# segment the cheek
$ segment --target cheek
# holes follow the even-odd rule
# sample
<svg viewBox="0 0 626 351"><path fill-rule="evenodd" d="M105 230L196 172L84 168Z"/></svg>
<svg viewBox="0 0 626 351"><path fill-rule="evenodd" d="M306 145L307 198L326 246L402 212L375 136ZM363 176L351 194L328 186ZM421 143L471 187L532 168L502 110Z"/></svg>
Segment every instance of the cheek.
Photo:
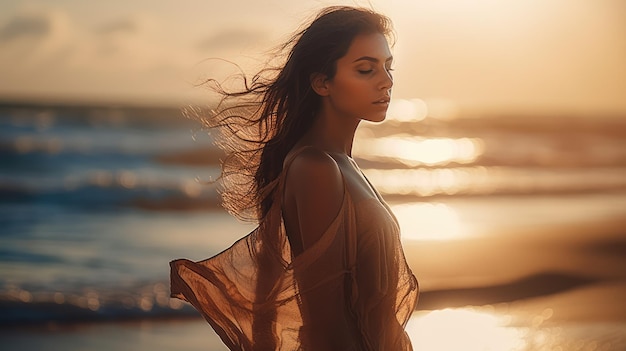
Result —
<svg viewBox="0 0 626 351"><path fill-rule="evenodd" d="M350 75L337 74L334 79L331 95L331 99L332 103L337 110L348 115L359 118L367 118L372 112L372 92L370 86L366 80L361 77Z"/></svg>
<svg viewBox="0 0 626 351"><path fill-rule="evenodd" d="M343 77L343 79L338 80L336 88L337 96L349 101L343 102L348 104L355 103L366 98L366 93L367 91L365 83L357 77Z"/></svg>

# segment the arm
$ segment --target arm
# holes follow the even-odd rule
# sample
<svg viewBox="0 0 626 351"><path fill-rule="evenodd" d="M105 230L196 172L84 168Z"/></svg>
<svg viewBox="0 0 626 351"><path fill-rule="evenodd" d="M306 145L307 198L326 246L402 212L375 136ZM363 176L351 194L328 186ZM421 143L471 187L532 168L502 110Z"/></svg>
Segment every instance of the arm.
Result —
<svg viewBox="0 0 626 351"><path fill-rule="evenodd" d="M314 350L347 350L352 340L351 324L347 319L347 310L344 286L345 260L345 237L342 226L329 227L337 217L343 203L344 187L341 173L335 161L328 155L318 150L310 149L300 153L292 163L287 175L283 208L287 233L292 246L300 249L294 249L294 256L298 256L304 252L309 254L305 259L314 258L307 266L294 266L294 274L300 291L303 326L301 337L303 344ZM323 236L325 241L331 240L328 247L312 255L307 250L316 250L315 245Z"/></svg>
<svg viewBox="0 0 626 351"><path fill-rule="evenodd" d="M318 241L329 225L335 218L340 209L343 198L343 189L342 178L339 168L334 160L324 152L314 149L307 149L298 155L292 163L288 172L285 187L285 196L283 210L288 231L289 240L296 249L294 255L298 255Z"/></svg>

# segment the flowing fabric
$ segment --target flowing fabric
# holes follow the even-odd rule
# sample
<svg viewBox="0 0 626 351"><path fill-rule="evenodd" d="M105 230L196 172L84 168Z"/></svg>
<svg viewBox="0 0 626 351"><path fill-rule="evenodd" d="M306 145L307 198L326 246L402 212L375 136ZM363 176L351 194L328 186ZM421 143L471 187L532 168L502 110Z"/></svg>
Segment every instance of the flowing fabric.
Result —
<svg viewBox="0 0 626 351"><path fill-rule="evenodd" d="M171 262L171 296L190 302L210 324L230 350L360 350L413 350L404 328L418 300L418 283L406 262L401 245L397 220L380 196L353 202L343 177L343 201L339 212L318 241L296 257L292 257L288 239L283 222L281 205L286 171L301 149L288 158L281 174L271 186L275 188L272 208L257 228L222 252L211 258L196 263L182 258Z"/></svg>

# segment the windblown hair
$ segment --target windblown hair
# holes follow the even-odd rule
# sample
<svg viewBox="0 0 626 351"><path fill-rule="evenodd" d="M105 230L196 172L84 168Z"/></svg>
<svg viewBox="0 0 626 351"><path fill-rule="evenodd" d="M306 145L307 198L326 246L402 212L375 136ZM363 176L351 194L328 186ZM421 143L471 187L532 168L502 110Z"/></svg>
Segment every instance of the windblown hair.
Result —
<svg viewBox="0 0 626 351"><path fill-rule="evenodd" d="M204 126L209 128L218 146L225 151L226 156L222 161L220 192L224 208L241 220L262 221L272 204L275 181L282 170L284 160L287 154L312 125L320 106L320 97L311 89L310 78L313 73L321 73L332 79L336 72L336 61L345 55L355 37L362 34L381 33L393 42L393 31L390 19L368 9L349 7L327 7L320 11L310 24L297 32L276 49L276 57L286 57L284 63L274 66L268 65L250 79L242 72L240 77L244 87L237 90L227 90L215 79L207 79L204 83L221 97L216 107L206 113L195 108L185 111L186 115L201 119Z"/></svg>

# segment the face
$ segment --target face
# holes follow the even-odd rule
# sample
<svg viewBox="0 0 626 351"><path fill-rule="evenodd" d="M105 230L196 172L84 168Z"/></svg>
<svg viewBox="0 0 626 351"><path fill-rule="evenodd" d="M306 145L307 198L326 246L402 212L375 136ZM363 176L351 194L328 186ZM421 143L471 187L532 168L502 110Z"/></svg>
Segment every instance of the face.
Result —
<svg viewBox="0 0 626 351"><path fill-rule="evenodd" d="M346 54L336 62L336 75L331 79L326 81L327 95L330 107L340 116L377 122L381 122L385 119L390 97L393 80L391 73L392 56L386 39L382 34L376 33L375 34L359 35L353 41Z"/></svg>

